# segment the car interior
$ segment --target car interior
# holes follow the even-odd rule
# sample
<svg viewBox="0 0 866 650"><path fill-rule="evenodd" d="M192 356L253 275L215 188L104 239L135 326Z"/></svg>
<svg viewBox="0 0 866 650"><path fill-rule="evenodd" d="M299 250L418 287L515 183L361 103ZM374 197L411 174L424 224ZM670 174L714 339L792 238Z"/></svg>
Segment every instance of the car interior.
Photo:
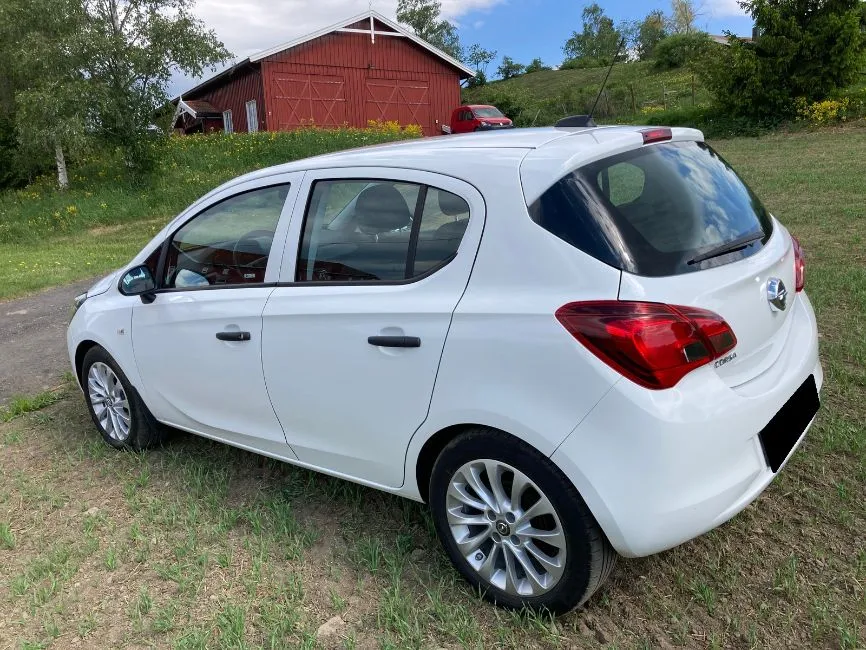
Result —
<svg viewBox="0 0 866 650"><path fill-rule="evenodd" d="M299 282L384 281L401 281L407 279L407 264L414 215L403 193L392 183L370 183L324 228L315 228L321 205L311 205L305 232L297 278ZM459 246L469 220L468 204L461 198L446 191L429 188L418 239L412 277L426 273L452 258Z"/></svg>

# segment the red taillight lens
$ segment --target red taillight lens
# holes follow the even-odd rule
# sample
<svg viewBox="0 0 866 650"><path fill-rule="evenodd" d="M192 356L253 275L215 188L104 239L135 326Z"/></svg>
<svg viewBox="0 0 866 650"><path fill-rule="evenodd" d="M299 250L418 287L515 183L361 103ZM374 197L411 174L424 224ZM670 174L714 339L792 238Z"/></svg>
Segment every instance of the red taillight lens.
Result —
<svg viewBox="0 0 866 650"><path fill-rule="evenodd" d="M671 128L652 128L643 130L641 132L643 138L643 142L645 145L657 142L671 140L673 136Z"/></svg>
<svg viewBox="0 0 866 650"><path fill-rule="evenodd" d="M736 338L730 326L718 315L710 311L692 307L671 306L659 303L620 301L571 302L557 310L556 318L580 342L603 361L634 382L651 389L663 389L673 387L689 372L718 358L736 346Z"/></svg>
<svg viewBox="0 0 866 650"><path fill-rule="evenodd" d="M796 291L799 292L804 289L805 279L805 254L797 237L792 236L795 258L795 283Z"/></svg>

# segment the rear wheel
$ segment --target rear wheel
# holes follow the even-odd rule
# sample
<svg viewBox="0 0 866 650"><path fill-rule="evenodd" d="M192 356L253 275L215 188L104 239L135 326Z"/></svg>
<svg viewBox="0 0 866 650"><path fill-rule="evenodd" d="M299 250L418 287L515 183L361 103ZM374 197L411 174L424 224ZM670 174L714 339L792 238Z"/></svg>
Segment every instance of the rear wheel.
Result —
<svg viewBox="0 0 866 650"><path fill-rule="evenodd" d="M156 421L147 409L134 387L130 383L114 359L102 347L96 346L89 350L84 358L82 366L82 382L89 412L97 428L106 442L113 447L121 449L141 450L159 443L163 440L164 427Z"/></svg>
<svg viewBox="0 0 866 650"><path fill-rule="evenodd" d="M430 503L438 534L446 551L462 575L489 600L502 606L564 613L586 602L608 577L615 563L616 555L579 493L557 467L536 450L513 437L495 430L479 428L467 432L450 443L441 453L434 467L430 484Z"/></svg>

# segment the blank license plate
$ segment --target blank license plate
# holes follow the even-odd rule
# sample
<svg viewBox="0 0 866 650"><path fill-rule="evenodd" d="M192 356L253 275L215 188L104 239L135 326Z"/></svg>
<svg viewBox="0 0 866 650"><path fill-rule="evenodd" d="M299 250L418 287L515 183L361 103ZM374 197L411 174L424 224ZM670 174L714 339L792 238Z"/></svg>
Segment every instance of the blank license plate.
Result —
<svg viewBox="0 0 866 650"><path fill-rule="evenodd" d="M764 429L760 432L759 436L766 460L773 472L777 472L818 411L820 406L819 396L814 376L810 376L800 387Z"/></svg>

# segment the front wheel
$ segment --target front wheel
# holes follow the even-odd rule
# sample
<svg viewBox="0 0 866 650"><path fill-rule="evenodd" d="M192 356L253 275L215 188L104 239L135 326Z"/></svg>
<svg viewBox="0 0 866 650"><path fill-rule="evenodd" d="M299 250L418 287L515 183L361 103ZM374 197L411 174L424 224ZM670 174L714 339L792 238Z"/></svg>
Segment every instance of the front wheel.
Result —
<svg viewBox="0 0 866 650"><path fill-rule="evenodd" d="M490 601L511 608L526 608L558 614L566 612L586 602L608 577L615 564L616 554L576 489L552 462L530 446L507 434L491 429L477 428L462 435L445 447L434 466L430 484L430 503L437 532L446 551L462 575Z"/></svg>
<svg viewBox="0 0 866 650"><path fill-rule="evenodd" d="M138 394L116 362L103 347L95 346L86 353L82 366L82 381L89 413L106 443L118 449L129 449L137 451L153 446L162 441L164 428L152 416Z"/></svg>

